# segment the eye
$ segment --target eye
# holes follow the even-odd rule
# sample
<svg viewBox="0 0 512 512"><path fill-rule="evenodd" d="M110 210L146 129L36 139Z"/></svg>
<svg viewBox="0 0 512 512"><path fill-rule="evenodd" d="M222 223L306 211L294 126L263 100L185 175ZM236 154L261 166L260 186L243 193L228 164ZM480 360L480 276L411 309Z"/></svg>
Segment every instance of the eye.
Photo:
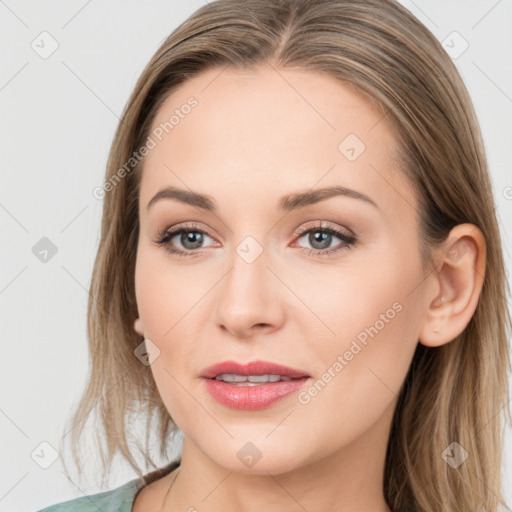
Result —
<svg viewBox="0 0 512 512"><path fill-rule="evenodd" d="M191 256L198 255L200 251L199 250L206 239L212 240L205 231L201 229L192 223L187 223L189 224L176 226L166 230L162 233L158 234L155 243L163 246L169 253L181 256ZM177 239L182 248L176 247L172 241L173 239Z"/></svg>
<svg viewBox="0 0 512 512"><path fill-rule="evenodd" d="M354 235L344 231L340 228L333 226L323 225L309 225L302 228L296 233L300 239L305 238L307 243L311 244L312 248L304 247L301 252L305 252L309 255L316 255L327 256L345 249L349 249L357 240ZM337 238L344 242L333 249L329 249L333 243L333 238Z"/></svg>

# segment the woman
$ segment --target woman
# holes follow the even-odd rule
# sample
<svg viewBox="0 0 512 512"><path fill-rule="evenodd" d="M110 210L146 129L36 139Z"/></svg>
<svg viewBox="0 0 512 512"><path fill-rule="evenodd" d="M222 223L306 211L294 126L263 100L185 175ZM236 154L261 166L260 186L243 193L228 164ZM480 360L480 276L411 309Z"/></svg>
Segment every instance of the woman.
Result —
<svg viewBox="0 0 512 512"><path fill-rule="evenodd" d="M148 64L130 97L113 142L106 175L101 239L91 284L88 323L93 372L72 422L72 444L79 469L78 445L83 429L82 417L98 406L108 450L100 449L106 475L118 451L134 468L140 477L114 490L49 507L46 511L248 510L496 511L500 505L501 413L508 401L507 292L501 243L483 144L471 101L457 70L434 36L402 6L391 0L217 0L201 8L169 36ZM155 412L162 456L171 435L179 429L184 438L180 458L145 476L137 463L128 421L135 415L147 417L146 446L138 449L150 464L149 434Z"/></svg>

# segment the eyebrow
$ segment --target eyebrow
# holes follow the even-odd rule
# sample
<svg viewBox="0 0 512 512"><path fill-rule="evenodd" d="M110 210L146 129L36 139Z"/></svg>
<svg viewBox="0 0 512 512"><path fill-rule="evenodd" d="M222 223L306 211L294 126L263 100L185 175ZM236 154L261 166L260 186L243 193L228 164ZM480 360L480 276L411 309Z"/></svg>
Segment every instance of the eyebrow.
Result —
<svg viewBox="0 0 512 512"><path fill-rule="evenodd" d="M285 211L290 211L302 208L336 196L343 196L361 200L379 209L378 205L368 196L357 191L341 186L333 186L315 190L308 190L287 195L282 197L279 202L279 209ZM186 204L211 212L217 212L215 200L210 196L192 191L181 189L174 187L166 187L158 192L149 202L146 208L147 210L158 201L164 199L174 199Z"/></svg>

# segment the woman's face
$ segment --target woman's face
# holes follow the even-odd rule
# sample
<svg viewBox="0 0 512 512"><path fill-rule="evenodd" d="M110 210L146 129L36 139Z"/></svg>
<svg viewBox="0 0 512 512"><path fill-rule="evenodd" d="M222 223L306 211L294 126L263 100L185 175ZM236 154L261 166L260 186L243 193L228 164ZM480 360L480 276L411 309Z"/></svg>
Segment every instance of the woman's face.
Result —
<svg viewBox="0 0 512 512"><path fill-rule="evenodd" d="M324 458L357 453L362 467L376 454L383 456L397 396L410 364L426 312L427 299L419 252L417 202L395 161L395 141L388 121L357 93L333 79L311 72L260 67L256 73L214 69L189 80L165 102L154 122L140 186L140 229L136 268L136 296L143 334L149 350L152 374L167 410L183 433L189 448L222 466L240 472L284 472ZM243 364L259 360L297 369L307 377L282 383L228 384L200 376L209 366L228 360ZM167 188L184 191L154 199L155 195ZM251 373L284 374L262 366ZM165 244L155 243L169 229ZM212 373L237 373L226 369ZM206 201L193 195L208 196Z"/></svg>

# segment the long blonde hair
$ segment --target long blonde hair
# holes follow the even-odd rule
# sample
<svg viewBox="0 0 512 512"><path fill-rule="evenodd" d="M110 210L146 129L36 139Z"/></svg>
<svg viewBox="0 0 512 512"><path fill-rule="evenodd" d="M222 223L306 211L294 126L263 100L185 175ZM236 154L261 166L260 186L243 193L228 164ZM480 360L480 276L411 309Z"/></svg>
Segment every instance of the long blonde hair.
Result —
<svg viewBox="0 0 512 512"><path fill-rule="evenodd" d="M486 238L487 264L483 287L475 313L461 336L439 348L428 348L419 344L400 394L389 439L383 484L386 500L393 511L495 511L501 501L500 473L504 423L500 413L509 410L507 377L510 365L507 337L512 323L507 306L508 289L493 195L481 133L469 94L453 63L436 38L409 11L393 0L216 0L199 9L165 40L143 71L127 103L114 138L106 169L101 237L93 270L88 307L88 330L91 370L86 389L71 420L70 436L75 464L83 474L78 447L85 425L84 421L94 408L100 421L96 433L105 477L116 454L122 455L141 477L143 473L135 457L135 449L154 467L150 452L149 434L156 431L159 439L159 455L166 456L166 443L177 429L162 402L148 366L143 366L133 353L141 341L132 326L138 315L134 290L134 269L139 228L138 209L139 182L143 161L132 156L145 144L155 115L166 98L186 80L209 68L249 69L266 62L278 68L298 68L328 75L353 86L383 113L395 129L404 171L417 194L421 219L420 239L425 270L431 263L430 252L457 224L472 223L479 227ZM456 470L446 463L441 454L453 442L459 443L470 456ZM145 446L130 431L130 419L142 415L146 420Z"/></svg>

